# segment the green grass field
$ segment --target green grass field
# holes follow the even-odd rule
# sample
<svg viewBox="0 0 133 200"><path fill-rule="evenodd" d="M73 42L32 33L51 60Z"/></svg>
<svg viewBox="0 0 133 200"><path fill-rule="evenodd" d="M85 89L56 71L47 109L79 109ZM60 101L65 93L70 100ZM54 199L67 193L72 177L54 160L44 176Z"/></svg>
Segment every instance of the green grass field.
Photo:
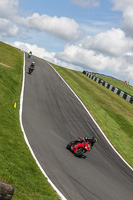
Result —
<svg viewBox="0 0 133 200"><path fill-rule="evenodd" d="M90 112L107 137L116 149L129 164L133 167L133 105L126 101L122 98L116 94L89 78L81 72L76 71L57 66L53 64L52 63L53 66L69 85L82 101ZM125 84L121 85L121 89L124 90L125 88ZM112 83L115 87L115 83L113 79ZM132 89L128 88L131 90L129 91L131 94Z"/></svg>
<svg viewBox="0 0 133 200"><path fill-rule="evenodd" d="M19 107L21 88L22 81L23 59L23 52L17 49L5 44L0 41L0 180L10 184L14 186L15 192L12 199L15 200L55 200L59 199L56 193L41 172L33 158L24 140L22 130L21 132L19 117ZM16 101L16 108L13 107Z"/></svg>
<svg viewBox="0 0 133 200"><path fill-rule="evenodd" d="M1 165L0 170L0 180L13 185L15 189L13 200L55 200L59 199L55 191L51 187L46 178L44 177L33 158L24 140L23 134L20 127L19 114L19 106L21 89L23 64L23 52L15 48L1 42L0 43L0 161ZM86 106L113 145L129 164L133 167L133 105L132 105L114 93L90 79L81 72L79 72L53 65L56 69L76 93ZM17 106L14 108L15 101Z"/></svg>

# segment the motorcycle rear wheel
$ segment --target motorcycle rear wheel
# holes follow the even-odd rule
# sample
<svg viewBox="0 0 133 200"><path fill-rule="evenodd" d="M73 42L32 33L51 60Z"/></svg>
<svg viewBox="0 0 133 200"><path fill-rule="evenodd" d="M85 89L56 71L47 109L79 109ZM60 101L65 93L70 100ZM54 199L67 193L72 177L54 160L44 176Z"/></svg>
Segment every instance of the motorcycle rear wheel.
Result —
<svg viewBox="0 0 133 200"><path fill-rule="evenodd" d="M86 151L84 148L80 147L81 148L78 148L74 154L76 157L82 157L83 155Z"/></svg>

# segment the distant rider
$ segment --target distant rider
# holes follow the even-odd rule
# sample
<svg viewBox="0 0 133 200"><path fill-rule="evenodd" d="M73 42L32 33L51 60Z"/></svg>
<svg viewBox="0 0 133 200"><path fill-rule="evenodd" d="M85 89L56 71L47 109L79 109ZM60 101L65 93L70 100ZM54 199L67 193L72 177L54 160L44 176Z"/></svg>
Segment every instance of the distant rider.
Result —
<svg viewBox="0 0 133 200"><path fill-rule="evenodd" d="M31 50L28 54L28 58L30 58L32 56L32 52Z"/></svg>

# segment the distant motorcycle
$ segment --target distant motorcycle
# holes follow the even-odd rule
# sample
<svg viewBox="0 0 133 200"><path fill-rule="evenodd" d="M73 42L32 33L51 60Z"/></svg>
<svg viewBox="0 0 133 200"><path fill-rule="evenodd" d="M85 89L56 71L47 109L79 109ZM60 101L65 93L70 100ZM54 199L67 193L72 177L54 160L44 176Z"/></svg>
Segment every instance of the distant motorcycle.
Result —
<svg viewBox="0 0 133 200"><path fill-rule="evenodd" d="M31 74L34 70L34 68L30 66L29 69L29 74Z"/></svg>
<svg viewBox="0 0 133 200"><path fill-rule="evenodd" d="M28 54L28 58L30 58L32 56L32 52L30 51Z"/></svg>
<svg viewBox="0 0 133 200"><path fill-rule="evenodd" d="M79 139L75 141L72 141L65 147L72 152L73 152L76 157L85 157L84 154L85 153L88 151L89 151L93 148L92 147L97 140L95 137L91 138L85 137L82 138L81 136Z"/></svg>
<svg viewBox="0 0 133 200"><path fill-rule="evenodd" d="M34 70L35 68L35 64L36 63L32 62L29 68L29 74L31 74Z"/></svg>

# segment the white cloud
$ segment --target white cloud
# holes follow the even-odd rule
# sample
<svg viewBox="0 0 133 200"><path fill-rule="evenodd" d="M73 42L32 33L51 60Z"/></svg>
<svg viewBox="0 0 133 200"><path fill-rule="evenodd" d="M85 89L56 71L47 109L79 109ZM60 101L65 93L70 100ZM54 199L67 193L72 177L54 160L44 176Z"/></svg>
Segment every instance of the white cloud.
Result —
<svg viewBox="0 0 133 200"><path fill-rule="evenodd" d="M115 75L121 79L123 79L123 78L127 80L130 80L128 79L132 80L132 84L133 82L133 63L132 65L133 56L129 55L124 55L126 56L115 58L114 61L114 65L112 65L111 70L113 73Z"/></svg>
<svg viewBox="0 0 133 200"><path fill-rule="evenodd" d="M104 70L110 61L110 59L99 53L100 54L96 54L95 51L84 49L74 45L68 46L70 45L66 45L64 51L65 52L57 53L56 52L56 57L61 60L63 60L69 63L71 63L75 65L82 66L82 68L87 68L93 70Z"/></svg>
<svg viewBox="0 0 133 200"><path fill-rule="evenodd" d="M78 23L74 20L66 17L62 17L58 18L57 16L52 17L44 14L45 15L39 15L38 13L34 13L30 16L26 17L22 17L18 16L18 8L19 0L0 0L0 21L1 19L2 28L0 28L0 33L4 36L15 36L18 31L17 32L18 27L23 32L19 32L22 36L25 29L21 29L22 26L28 29L34 29L38 31L43 31L49 33L54 36L66 41L72 41L78 39L82 34L81 28L80 27ZM2 24L5 20L5 26ZM11 24L13 25L11 31ZM9 26L7 25L10 24Z"/></svg>
<svg viewBox="0 0 133 200"><path fill-rule="evenodd" d="M84 48L94 50L103 54L106 54L110 56L119 56L123 55L126 52L131 50L133 46L133 40L130 40L132 39L126 37L124 32L120 29L114 29L114 28L112 29L102 33L100 33L93 37L89 37L85 38L80 42L79 41L79 46Z"/></svg>
<svg viewBox="0 0 133 200"><path fill-rule="evenodd" d="M133 66L132 62L133 58L133 51L131 52L124 52L126 53L122 56L116 57L105 56L104 54L100 53L96 53L96 51L84 49L78 46L72 45L66 45L63 52L60 53L48 52L43 48L41 48L36 45L32 45L27 43L24 43L17 41L12 44L12 45L18 48L27 52L32 51L33 55L35 55L38 57L53 63L57 65L65 67L70 69L82 71L84 70L93 71L103 72L106 70L111 72L111 74L120 79L128 79L133 80Z"/></svg>
<svg viewBox="0 0 133 200"><path fill-rule="evenodd" d="M133 37L133 0L119 0L121 1L116 0L112 0L112 1L114 4L113 10L118 11L122 11L123 13L123 18L121 22L121 23L123 27L123 29L128 36Z"/></svg>
<svg viewBox="0 0 133 200"><path fill-rule="evenodd" d="M0 17L0 32L2 36L14 36L18 34L19 30L19 28L13 23L7 19L1 19Z"/></svg>
<svg viewBox="0 0 133 200"><path fill-rule="evenodd" d="M123 15L123 20L122 25L123 23L123 28L127 34L131 37L133 37L133 5L132 7L128 7L124 10Z"/></svg>
<svg viewBox="0 0 133 200"><path fill-rule="evenodd" d="M75 45L66 45L63 52L58 53L55 55L57 59L59 59L72 64L80 66L85 69L90 71L97 71L101 72L108 71L112 74L120 79L125 78L129 78L133 80L133 61L132 63L133 57L133 41L131 38L127 38L122 30L118 29L112 29L112 30L99 34L93 37L88 37L81 41Z"/></svg>
<svg viewBox="0 0 133 200"><path fill-rule="evenodd" d="M0 18L10 18L15 15L17 14L18 10L18 6L19 0L0 0Z"/></svg>
<svg viewBox="0 0 133 200"><path fill-rule="evenodd" d="M12 44L12 45L26 52L28 52L32 51L32 54L40 58L45 59L52 62L53 60L54 62L54 58L55 54L54 52L48 52L43 48L39 47L36 45L35 44L33 45L26 43L24 43L17 41Z"/></svg>
<svg viewBox="0 0 133 200"><path fill-rule="evenodd" d="M95 6L93 7L98 6L99 6L99 2L96 0L71 0L73 3L83 7L90 7Z"/></svg>
<svg viewBox="0 0 133 200"><path fill-rule="evenodd" d="M87 31L85 32L96 31L92 33L97 34L93 37L89 36L79 41L75 44L71 45L66 45L63 52L58 53L52 52L47 52L46 49L38 47L37 45L31 45L27 43L15 42L14 45L18 48L20 48L28 52L31 50L33 54L39 57L47 60L55 64L73 69L80 70L84 69L94 71L100 71L104 73L104 70L110 71L113 74L120 78L123 77L129 77L133 80L133 66L132 62L133 58L133 41L130 37L133 37L133 0L112 0L114 7L113 6L114 11L122 11L123 15L122 23L123 27L123 30L113 28L110 30L103 32L103 28L100 29L101 32L99 34L97 29L90 30L90 27L104 27L104 25L98 22L99 23L90 25L89 29L85 24L83 29ZM18 16L18 6L19 0L0 0L0 30L1 36L14 36L20 33L19 28L21 29L23 37L26 36L28 37L26 30L30 31L32 30L43 31L48 33L63 40L72 42L81 38L82 33L81 28L84 25L79 25L75 20L65 17L50 16L43 14L34 13L30 16L26 17L22 17ZM97 0L70 0L76 4L84 7L95 6L99 5ZM108 30L110 26L113 27L113 25L109 25ZM129 37L127 37L127 33Z"/></svg>
<svg viewBox="0 0 133 200"><path fill-rule="evenodd" d="M124 10L128 7L133 6L133 0L112 0L112 1L114 4L113 10L119 11L123 11Z"/></svg>
<svg viewBox="0 0 133 200"><path fill-rule="evenodd" d="M57 16L51 17L47 15L39 15L38 13L34 13L33 15L26 18L22 17L17 17L15 18L15 22L18 24L20 24L28 28L36 29L41 31L45 31L57 37L67 41L70 41L78 39L81 35L82 33L78 24L75 20L69 18L63 17L58 18Z"/></svg>
<svg viewBox="0 0 133 200"><path fill-rule="evenodd" d="M19 30L18 26L12 21L12 18L17 14L18 10L18 0L0 0L0 33L2 37L10 36L13 37L11 36L16 36L18 34Z"/></svg>
<svg viewBox="0 0 133 200"><path fill-rule="evenodd" d="M32 54L38 57L50 62L63 67L71 69L76 70L82 71L83 70L82 67L73 65L74 64L67 63L58 59L55 57L55 53L53 52L48 52L43 48L39 47L36 45L35 44L33 45L26 43L24 43L17 41L13 43L10 43L10 45L14 46L26 52L28 52L32 51Z"/></svg>

